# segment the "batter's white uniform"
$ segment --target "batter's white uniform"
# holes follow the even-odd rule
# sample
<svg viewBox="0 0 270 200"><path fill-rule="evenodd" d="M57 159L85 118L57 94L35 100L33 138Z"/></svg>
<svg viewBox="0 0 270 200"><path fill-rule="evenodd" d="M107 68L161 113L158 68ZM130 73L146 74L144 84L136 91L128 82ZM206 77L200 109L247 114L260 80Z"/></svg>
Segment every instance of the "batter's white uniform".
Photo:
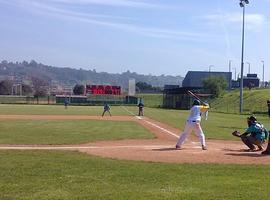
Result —
<svg viewBox="0 0 270 200"><path fill-rule="evenodd" d="M193 131L194 131L199 138L200 142L202 146L206 146L205 141L205 136L200 125L201 119L201 114L208 111L209 107L208 105L204 106L200 105L195 105L191 108L190 113L190 114L186 123L184 131L181 136L180 136L176 145L177 147L181 148L182 145L185 141L188 135Z"/></svg>

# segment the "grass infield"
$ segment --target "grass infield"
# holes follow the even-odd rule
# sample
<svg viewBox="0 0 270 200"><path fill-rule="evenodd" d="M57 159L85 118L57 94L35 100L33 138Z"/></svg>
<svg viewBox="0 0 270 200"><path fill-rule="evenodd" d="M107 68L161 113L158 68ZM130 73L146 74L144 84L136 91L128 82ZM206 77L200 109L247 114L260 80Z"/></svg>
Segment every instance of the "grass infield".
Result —
<svg viewBox="0 0 270 200"><path fill-rule="evenodd" d="M208 138L218 139L233 140L239 139L234 137L230 134L235 130L243 131L247 128L246 119L248 115L217 113L210 110L208 120L206 121L203 119L201 124L207 139ZM10 105L0 104L1 114L24 114L53 115L101 115L103 110L103 106L71 106L66 109L62 106L48 105ZM181 130L183 130L190 111L182 110L175 110L165 109L151 108L145 107L145 116L149 117L156 120L170 125ZM127 115L138 114L138 108L135 106L111 106L112 115ZM264 124L266 128L270 129L270 123L269 118L265 115L257 115L257 119ZM106 127L106 122L99 122L104 124ZM75 127L74 126L75 130L79 127Z"/></svg>
<svg viewBox="0 0 270 200"><path fill-rule="evenodd" d="M87 199L126 200L126 199L147 200L181 199L190 200L198 199L203 200L244 200L253 197L257 199L268 199L270 175L269 166L218 165L213 165L199 164L195 165L185 164L186 165L139 162L121 161L94 157L87 155L74 152L52 151L0 151L0 200L7 200L13 199L20 200L30 200L34 199L45 200L53 200L60 199L64 200Z"/></svg>
<svg viewBox="0 0 270 200"><path fill-rule="evenodd" d="M9 120L0 120L0 144L75 144L84 143L102 140L136 139L145 139L154 138L154 135L144 128L135 122L123 122L109 121L87 120Z"/></svg>

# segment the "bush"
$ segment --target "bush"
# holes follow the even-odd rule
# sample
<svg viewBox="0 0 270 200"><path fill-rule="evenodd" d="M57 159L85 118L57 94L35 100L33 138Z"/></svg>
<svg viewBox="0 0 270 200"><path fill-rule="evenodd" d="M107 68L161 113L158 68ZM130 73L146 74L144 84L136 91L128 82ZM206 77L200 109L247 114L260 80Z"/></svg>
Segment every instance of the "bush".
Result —
<svg viewBox="0 0 270 200"><path fill-rule="evenodd" d="M203 86L206 91L214 95L214 97L218 97L222 94L223 94L227 86L227 83L225 78L221 76L211 76L203 80Z"/></svg>

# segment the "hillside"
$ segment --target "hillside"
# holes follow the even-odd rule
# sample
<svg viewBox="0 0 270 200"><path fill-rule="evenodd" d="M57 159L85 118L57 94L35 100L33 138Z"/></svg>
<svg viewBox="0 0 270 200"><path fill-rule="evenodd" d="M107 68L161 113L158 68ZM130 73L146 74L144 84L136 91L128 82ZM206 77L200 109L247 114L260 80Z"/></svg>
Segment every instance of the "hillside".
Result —
<svg viewBox="0 0 270 200"><path fill-rule="evenodd" d="M266 113L267 111L267 106L266 102L270 97L270 89L253 89L251 90L245 89L243 93L243 111L250 114L253 113ZM212 109L216 111L230 113L238 113L239 111L239 90L236 90L228 92L221 97L215 99L210 102L211 108Z"/></svg>
<svg viewBox="0 0 270 200"><path fill-rule="evenodd" d="M39 63L35 61L27 62L26 61L13 63L13 62L2 61L0 64L0 73L1 77L10 76L14 76L18 79L26 79L30 77L37 77L47 81L48 82L56 81L61 84L72 85L79 83L80 84L86 84L84 83L93 84L110 84L119 85L124 88L128 88L128 79L134 78L138 82L145 82L153 86L162 87L166 84L177 84L182 83L183 77L179 76L175 76L163 75L159 76L136 74L138 73L128 71L120 74L116 73L114 74L103 72L97 72L93 69L94 70L88 70L68 68L56 67L46 65Z"/></svg>

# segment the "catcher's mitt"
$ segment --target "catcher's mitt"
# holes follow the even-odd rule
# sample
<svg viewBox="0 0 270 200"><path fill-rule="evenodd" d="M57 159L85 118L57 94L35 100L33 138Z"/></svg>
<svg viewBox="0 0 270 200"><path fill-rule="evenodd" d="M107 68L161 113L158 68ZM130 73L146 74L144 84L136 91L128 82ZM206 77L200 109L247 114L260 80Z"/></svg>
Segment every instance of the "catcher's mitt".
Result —
<svg viewBox="0 0 270 200"><path fill-rule="evenodd" d="M239 131L235 131L231 133L233 134L232 135L237 137L241 137L241 133Z"/></svg>

